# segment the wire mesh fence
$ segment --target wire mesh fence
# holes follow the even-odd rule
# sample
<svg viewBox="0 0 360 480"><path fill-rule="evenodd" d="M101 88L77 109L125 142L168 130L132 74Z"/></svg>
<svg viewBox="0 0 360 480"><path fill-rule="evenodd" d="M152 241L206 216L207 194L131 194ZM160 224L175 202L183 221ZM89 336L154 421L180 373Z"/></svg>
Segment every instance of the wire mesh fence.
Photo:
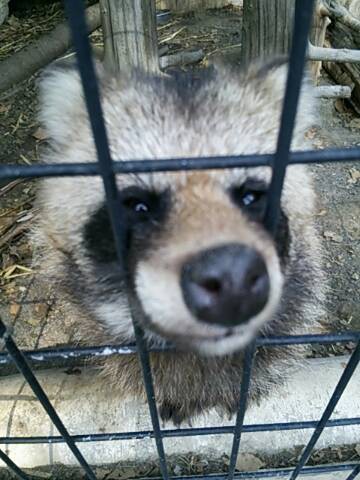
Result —
<svg viewBox="0 0 360 480"><path fill-rule="evenodd" d="M306 464L321 434L325 428L360 424L360 418L330 419L360 360L360 335L357 331L338 334L259 338L245 349L243 375L240 390L240 400L235 424L231 427L182 428L171 430L161 428L156 404L148 350L140 327L134 324L136 345L122 346L111 345L80 348L61 348L22 352L15 343L2 320L0 320L0 337L8 351L0 354L0 365L14 363L27 382L60 434L56 436L8 437L0 438L0 444L66 443L89 479L97 479L94 471L80 451L78 443L90 442L153 438L156 444L162 478L166 480L170 477L163 442L163 438L228 434L234 435L228 473L193 477L175 477L182 480L193 478L226 479L283 477L295 480L301 474L322 474L349 471L348 480L355 479L360 472L360 464L349 464L310 467ZM296 0L295 23L289 68L277 147L275 154L221 157L126 161L116 162L111 157L103 117L98 88L86 27L82 0L67 0L65 4L71 30L86 102L99 162L92 164L68 164L23 166L5 165L0 166L0 179L82 175L100 175L103 180L119 261L123 263L121 215L115 178L115 174L187 170L218 169L265 165L272 166L272 178L269 191L269 198L264 223L269 232L275 231L279 214L280 201L287 165L297 163L335 162L357 160L360 156L360 148L299 152L290 152L291 143L305 62L307 42L312 16L314 0ZM94 356L134 354L138 353L141 362L149 409L153 428L148 431L78 435L70 435L36 378L29 364L29 360L35 365L50 359L86 358ZM302 421L283 423L244 425L244 421L254 356L257 348L304 344L354 342L356 346L319 421ZM313 433L302 453L296 467L253 472L236 472L236 461L239 451L242 433L285 430L314 429ZM29 475L19 468L1 449L0 458L19 478L30 479Z"/></svg>

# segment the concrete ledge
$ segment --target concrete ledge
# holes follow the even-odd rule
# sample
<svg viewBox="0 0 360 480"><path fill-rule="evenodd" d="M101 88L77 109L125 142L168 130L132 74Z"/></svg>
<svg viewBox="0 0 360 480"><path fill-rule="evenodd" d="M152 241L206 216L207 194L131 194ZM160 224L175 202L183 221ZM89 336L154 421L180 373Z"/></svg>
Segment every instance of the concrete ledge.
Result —
<svg viewBox="0 0 360 480"><path fill-rule="evenodd" d="M147 406L131 398L119 398L119 393L111 390L95 376L92 368L85 368L80 375L69 375L57 370L38 371L37 376L63 421L71 434L80 434L135 431L151 429ZM304 368L296 372L287 385L280 388L269 398L248 410L245 420L246 424L285 422L319 419L348 361L348 356L309 360ZM21 376L0 377L0 437L57 435L50 421ZM78 444L86 459L93 465L129 460L138 462L157 457L153 439L99 442ZM29 468L59 462L66 465L76 465L74 458L65 444L0 445L19 466ZM312 429L248 433L242 436L241 450L254 453L259 452L271 454L305 444L312 434ZM167 454L182 454L192 452L213 457L229 453L233 435L206 436L164 439ZM358 416L360 411L360 369L357 369L337 407L332 418L348 418ZM333 427L325 429L316 448L357 443L360 437L360 425ZM210 426L233 425L233 421L225 421L213 412L198 419L193 426ZM335 475L340 480L347 477L340 472Z"/></svg>

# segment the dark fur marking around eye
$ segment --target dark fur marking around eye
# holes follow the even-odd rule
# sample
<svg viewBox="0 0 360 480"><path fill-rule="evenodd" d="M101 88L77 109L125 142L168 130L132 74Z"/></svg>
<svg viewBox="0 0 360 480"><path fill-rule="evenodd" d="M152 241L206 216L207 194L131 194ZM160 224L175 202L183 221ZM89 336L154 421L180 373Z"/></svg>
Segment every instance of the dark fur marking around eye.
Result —
<svg viewBox="0 0 360 480"><path fill-rule="evenodd" d="M267 198L267 193L268 187L266 183L260 180L253 178L249 178L243 185L231 187L229 192L232 200L247 216L250 220L263 224L264 216L266 210ZM291 238L288 218L281 207L279 220L275 236L275 243L278 254L282 264L286 264L289 254Z"/></svg>
<svg viewBox="0 0 360 480"><path fill-rule="evenodd" d="M116 251L110 219L106 205L102 205L90 218L84 229L84 244L89 257L101 263L106 263L114 261L116 258Z"/></svg>
<svg viewBox="0 0 360 480"><path fill-rule="evenodd" d="M125 227L126 231L123 238L126 243L124 251L129 251L135 244L137 252L146 250L150 244L150 240L151 234L161 226L165 219L169 204L169 192L159 193L142 189L136 186L132 186L127 188L120 192L120 198L125 217ZM84 244L88 257L99 263L110 263L116 261L116 251L110 219L106 205L102 204L93 214L84 228Z"/></svg>

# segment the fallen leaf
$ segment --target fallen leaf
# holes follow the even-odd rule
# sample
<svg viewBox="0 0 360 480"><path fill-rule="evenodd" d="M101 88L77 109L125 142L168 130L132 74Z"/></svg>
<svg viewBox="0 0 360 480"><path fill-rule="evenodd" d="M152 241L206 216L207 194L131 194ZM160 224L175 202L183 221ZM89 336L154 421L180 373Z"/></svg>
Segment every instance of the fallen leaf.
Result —
<svg viewBox="0 0 360 480"><path fill-rule="evenodd" d="M111 474L107 477L107 480L126 480L131 478L135 478L137 475L136 469L130 467L128 468L117 468L111 472Z"/></svg>
<svg viewBox="0 0 360 480"><path fill-rule="evenodd" d="M337 242L341 242L343 241L343 237L340 235L334 232L330 231L324 231L323 234L324 238L325 238L332 241Z"/></svg>
<svg viewBox="0 0 360 480"><path fill-rule="evenodd" d="M40 141L48 139L49 137L47 133L42 127L38 127L37 129L32 135L34 138Z"/></svg>
<svg viewBox="0 0 360 480"><path fill-rule="evenodd" d="M256 471L260 469L265 466L265 463L258 457L253 454L249 453L240 453L238 456L236 463L236 469L240 471Z"/></svg>
<svg viewBox="0 0 360 480"><path fill-rule="evenodd" d="M0 104L0 113L7 113L10 108L10 105L8 105Z"/></svg>
<svg viewBox="0 0 360 480"><path fill-rule="evenodd" d="M30 469L24 469L25 472L29 473L32 477L42 479L51 479L52 475L51 473L41 471Z"/></svg>
<svg viewBox="0 0 360 480"><path fill-rule="evenodd" d="M36 313L42 316L45 316L47 314L49 307L44 303L38 303L37 305L36 303L35 309Z"/></svg>
<svg viewBox="0 0 360 480"><path fill-rule="evenodd" d="M111 473L111 470L109 469L101 468L97 468L95 469L96 477L97 479L102 480L106 478L108 478L109 473Z"/></svg>
<svg viewBox="0 0 360 480"><path fill-rule="evenodd" d="M305 133L305 137L310 140L314 139L316 134L316 130L315 128L311 128Z"/></svg>
<svg viewBox="0 0 360 480"><path fill-rule="evenodd" d="M16 17L13 15L11 15L7 20L7 22L10 26L15 27L19 25L20 24L20 20Z"/></svg>
<svg viewBox="0 0 360 480"><path fill-rule="evenodd" d="M337 99L334 104L335 108L338 113L344 113L346 112L346 108L342 99Z"/></svg>
<svg viewBox="0 0 360 480"><path fill-rule="evenodd" d="M11 315L15 316L19 313L20 307L20 305L15 303L13 304L11 304L9 310Z"/></svg>
<svg viewBox="0 0 360 480"><path fill-rule="evenodd" d="M173 470L173 471L176 476L180 476L182 474L182 470L180 466L179 465L175 465L174 469Z"/></svg>
<svg viewBox="0 0 360 480"><path fill-rule="evenodd" d="M41 320L42 319L36 319L31 317L26 319L26 323L34 327L38 326L40 324Z"/></svg>
<svg viewBox="0 0 360 480"><path fill-rule="evenodd" d="M327 214L327 210L323 210L325 209L321 210L319 213L318 212L316 216L320 217L325 215Z"/></svg>
<svg viewBox="0 0 360 480"><path fill-rule="evenodd" d="M360 180L360 170L354 169L356 168L351 168L349 171L350 177L352 178L348 179L347 183L353 184L357 183L358 180Z"/></svg>
<svg viewBox="0 0 360 480"><path fill-rule="evenodd" d="M360 118L356 118L352 120L351 121L349 125L352 128L360 128Z"/></svg>

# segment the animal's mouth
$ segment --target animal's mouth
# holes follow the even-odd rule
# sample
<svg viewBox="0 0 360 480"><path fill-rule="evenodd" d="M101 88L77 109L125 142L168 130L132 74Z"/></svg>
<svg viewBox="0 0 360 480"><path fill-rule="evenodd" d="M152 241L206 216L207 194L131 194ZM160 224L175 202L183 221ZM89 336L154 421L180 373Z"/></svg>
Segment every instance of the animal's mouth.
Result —
<svg viewBox="0 0 360 480"><path fill-rule="evenodd" d="M224 333L216 335L194 335L190 336L180 335L174 335L172 338L172 342L180 349L186 351L196 352L199 354L207 356L221 356L231 354L235 352L244 350L247 346L255 337L254 333L246 332L238 332L233 329L227 329Z"/></svg>
<svg viewBox="0 0 360 480"><path fill-rule="evenodd" d="M174 341L183 342L202 342L200 341L209 342L213 342L215 343L224 339L230 337L234 335L233 329L229 328L224 331L223 333L219 334L191 334L192 335L186 334L176 334L172 337Z"/></svg>
<svg viewBox="0 0 360 480"><path fill-rule="evenodd" d="M147 324L146 328L160 336L163 340L168 341L180 350L201 353L207 355L209 354L222 355L226 353L230 353L236 349L241 351L250 342L251 338L244 331L239 332L234 328L221 328L221 332L217 331L209 332L209 331L202 333L198 331L181 333L165 331L156 325L151 325ZM237 346L235 349L229 346L233 344Z"/></svg>
<svg viewBox="0 0 360 480"><path fill-rule="evenodd" d="M201 327L197 326L193 329L182 332L176 331L176 332L167 330L153 322L146 316L144 327L166 339L178 344L191 344L195 342L217 342L230 337L236 334L235 329L229 327L225 328L220 326L204 326L204 333L200 329Z"/></svg>

